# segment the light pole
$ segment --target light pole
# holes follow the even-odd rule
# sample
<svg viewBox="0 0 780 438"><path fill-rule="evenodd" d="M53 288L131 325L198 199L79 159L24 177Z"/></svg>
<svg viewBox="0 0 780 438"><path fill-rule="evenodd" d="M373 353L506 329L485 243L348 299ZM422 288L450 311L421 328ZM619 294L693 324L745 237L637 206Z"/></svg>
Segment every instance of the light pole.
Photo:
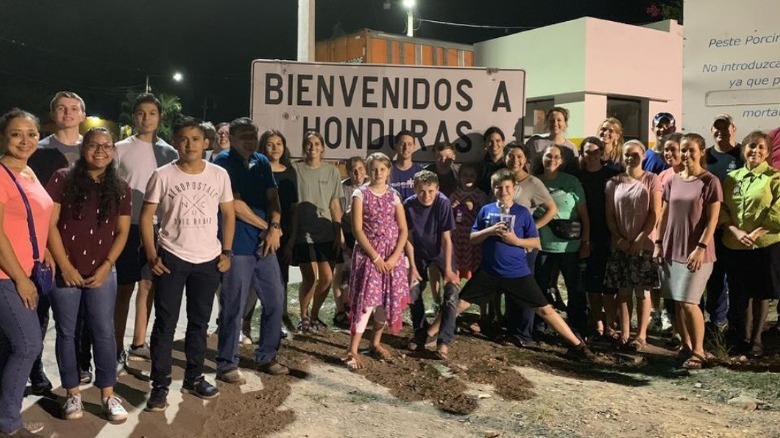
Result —
<svg viewBox="0 0 780 438"><path fill-rule="evenodd" d="M145 80L145 93L150 93L151 89L149 79L151 77L168 77L168 75L154 74L147 74ZM180 82L184 79L182 73L178 72L174 72L170 77L176 82Z"/></svg>
<svg viewBox="0 0 780 438"><path fill-rule="evenodd" d="M416 0L403 0L402 3L403 7L407 10L407 31L406 35L409 37L414 37L414 24L413 11L416 4Z"/></svg>

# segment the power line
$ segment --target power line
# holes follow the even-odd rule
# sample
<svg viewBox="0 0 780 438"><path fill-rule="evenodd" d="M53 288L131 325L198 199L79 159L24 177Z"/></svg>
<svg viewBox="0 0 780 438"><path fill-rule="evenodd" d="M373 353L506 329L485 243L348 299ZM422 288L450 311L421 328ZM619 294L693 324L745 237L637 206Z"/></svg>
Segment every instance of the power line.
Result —
<svg viewBox="0 0 780 438"><path fill-rule="evenodd" d="M535 29L540 26L505 26L485 25L481 25L464 23L460 23L444 21L433 20L415 17L415 20L422 22L426 22L434 24L445 25L460 27L476 28L487 29L521 29L526 30Z"/></svg>

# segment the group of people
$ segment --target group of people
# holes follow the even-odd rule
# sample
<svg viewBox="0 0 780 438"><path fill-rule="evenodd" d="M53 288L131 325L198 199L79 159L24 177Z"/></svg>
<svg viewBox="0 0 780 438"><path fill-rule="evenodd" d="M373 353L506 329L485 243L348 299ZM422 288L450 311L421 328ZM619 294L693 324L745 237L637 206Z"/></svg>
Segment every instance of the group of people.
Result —
<svg viewBox="0 0 780 438"><path fill-rule="evenodd" d="M582 361L596 358L585 342L601 337L621 348L644 349L650 324L670 317L685 368L700 368L707 362L702 296L707 291L705 307L715 330L731 329L737 346L758 357L763 353L762 335L771 299L780 298L780 176L770 162L772 138L758 131L737 144L732 117L720 114L713 123L713 147L697 134L677 134L673 115L660 112L652 122L657 142L651 150L637 140L623 141L621 121L609 117L577 147L565 137L569 111L555 106L546 115L549 134L533 136L527 143L508 143L499 127L484 132L485 155L482 162L457 164L454 145L437 144L435 161L424 167L412 160L418 145L414 133L402 130L393 137L394 158L378 153L346 160L347 178L342 181L338 168L324 161L324 139L316 131L304 134L301 161L293 161L284 135L275 129L260 134L251 119L243 117L215 126L184 116L173 124L172 146L157 136L162 109L155 95L139 94L133 109L136 134L117 142L106 128L92 128L81 136L78 129L86 114L84 101L74 92L60 92L50 101L55 133L39 141L40 124L34 115L16 108L0 117L0 299L0 433L9 436L35 436L42 423L22 423L20 408L28 377L36 395L53 389L41 365L42 340L52 311L56 330L56 357L65 398L61 416L75 420L84 414L79 385L92 382L100 389L103 412L110 422L127 419L127 411L112 390L130 360L151 360L151 391L145 408L150 411L165 411L171 380L173 337L186 293L185 376L181 391L209 400L220 391L203 377L207 329L216 295L218 304L217 380L230 384L246 383L239 369L239 344L251 341L251 317L257 300L261 302L260 333L255 352L256 369L273 376L290 372L276 357L286 334L289 266L301 268L299 333L311 333L327 328L319 312L332 288L337 309L332 324L350 330L351 340L342 362L352 371L364 367L359 345L368 325L372 326L369 353L380 360L392 360L392 354L382 343L382 331L400 332L405 308L409 307L413 332L408 349L432 349L445 361L453 342L458 314L474 303L485 308L485 318L499 319L505 308L505 329L496 341L524 348L549 327L569 344L568 356ZM36 261L55 269L54 289L41 291L29 277ZM433 321L428 320L422 293L429 284L439 310ZM136 290L132 345L124 347L128 311ZM569 298L564 306L557 290L558 274L562 274ZM637 328L632 337L633 296L636 300ZM148 344L147 329L152 307L156 313ZM554 307L567 311L565 321Z"/></svg>

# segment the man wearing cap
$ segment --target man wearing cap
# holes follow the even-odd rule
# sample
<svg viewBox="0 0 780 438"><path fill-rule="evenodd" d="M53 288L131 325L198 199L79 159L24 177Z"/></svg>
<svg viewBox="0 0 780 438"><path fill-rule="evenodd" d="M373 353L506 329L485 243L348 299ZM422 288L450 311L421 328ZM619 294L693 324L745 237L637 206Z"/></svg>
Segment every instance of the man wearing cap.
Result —
<svg viewBox="0 0 780 438"><path fill-rule="evenodd" d="M728 289L724 263L726 255L725 248L722 243L722 229L717 229L713 239L717 258L707 285L707 295L705 308L710 317L710 326L722 332L728 327L730 320L735 330L739 325L734 322L741 321L741 315L733 314L737 309L729 309L728 300ZM728 172L742 167L744 162L741 152L741 145L736 142L735 136L736 128L730 115L726 114L721 114L715 117L711 130L716 143L705 150L705 157L708 171L715 175L722 183Z"/></svg>
<svg viewBox="0 0 780 438"><path fill-rule="evenodd" d="M643 170L658 174L669 167L664 158L663 153L664 146L661 139L666 135L676 132L676 124L674 116L667 112L660 112L653 118L653 131L656 137L655 143L653 148L646 151L646 155L642 165Z"/></svg>

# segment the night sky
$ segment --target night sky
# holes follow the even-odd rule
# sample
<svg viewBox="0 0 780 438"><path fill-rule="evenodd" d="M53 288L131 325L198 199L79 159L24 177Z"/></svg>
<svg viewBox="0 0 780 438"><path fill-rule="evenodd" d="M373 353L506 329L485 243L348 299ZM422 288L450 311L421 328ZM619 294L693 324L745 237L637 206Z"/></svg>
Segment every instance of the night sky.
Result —
<svg viewBox="0 0 780 438"><path fill-rule="evenodd" d="M175 94L181 97L185 113L202 118L206 103L206 119L218 122L249 114L250 64L253 59L296 59L297 0L225 0L218 2L198 0L69 1L57 0L0 0L0 112L16 106L46 117L50 97L58 90L73 90L86 99L88 114L116 120L126 94L142 92L146 73L159 76L150 79L153 91ZM654 21L646 11L652 0L418 0L416 17L432 20L498 26L538 27L587 16L637 24ZM390 10L384 8L385 0L318 0L316 6L316 40L320 40L365 28L400 34L405 31L406 13L398 0L389 0ZM517 29L475 29L417 22L416 36L470 44L521 31ZM168 77L175 71L183 72L186 81L177 84Z"/></svg>

